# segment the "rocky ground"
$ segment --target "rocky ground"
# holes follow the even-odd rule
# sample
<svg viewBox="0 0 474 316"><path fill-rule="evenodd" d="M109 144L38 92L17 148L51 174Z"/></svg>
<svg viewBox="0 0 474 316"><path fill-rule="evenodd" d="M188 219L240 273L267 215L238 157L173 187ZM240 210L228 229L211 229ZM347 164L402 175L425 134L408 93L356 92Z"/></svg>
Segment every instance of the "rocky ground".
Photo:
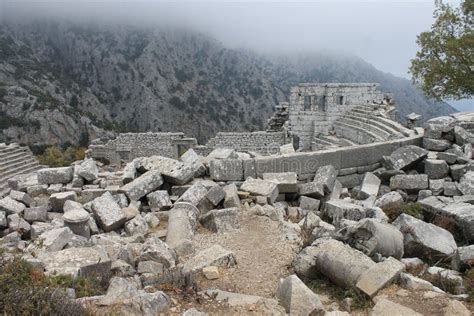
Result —
<svg viewBox="0 0 474 316"><path fill-rule="evenodd" d="M474 174L472 155L473 135L461 126L460 121L451 117L443 117L427 122L422 146L403 146L384 158L379 169L366 173L360 186L345 189L337 179L337 170L331 165L320 167L312 180L299 181L296 173L263 174L263 179L248 178L243 182L213 180L214 176L235 171L222 168L223 162L248 155L228 149L216 149L207 157L200 157L191 149L178 160L158 156L138 158L122 166L104 166L91 159L76 162L70 167L45 169L9 180L10 192L0 200L1 256L5 264L19 258L34 267L36 278L66 275L78 280L100 278L105 286L94 293L85 291L73 282L61 289L65 301L75 302L93 314L155 314L193 315L214 314L370 315L470 315L472 310L474 247ZM21 313L21 289L0 284L2 312Z"/></svg>

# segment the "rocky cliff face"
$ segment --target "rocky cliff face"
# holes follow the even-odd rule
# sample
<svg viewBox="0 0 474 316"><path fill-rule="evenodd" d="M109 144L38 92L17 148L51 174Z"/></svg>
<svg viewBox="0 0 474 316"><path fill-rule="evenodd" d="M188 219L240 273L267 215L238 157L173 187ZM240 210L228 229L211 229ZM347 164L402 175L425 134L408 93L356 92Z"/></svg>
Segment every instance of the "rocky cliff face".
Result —
<svg viewBox="0 0 474 316"><path fill-rule="evenodd" d="M186 30L168 29L155 29L119 26L79 25L66 22L45 22L38 21L21 24L6 22L0 25L0 142L17 142L29 144L44 144L61 143L86 144L89 140L108 133L123 131L181 131L203 142L218 131L237 131L262 129L277 102L286 100L290 86L298 82L329 82L366 81L381 82L384 90L394 92L402 115L413 111L423 114L426 118L454 111L447 104L428 101L406 81L381 72L358 58L315 55L290 59L263 57L252 53L228 49L215 40L204 35Z"/></svg>

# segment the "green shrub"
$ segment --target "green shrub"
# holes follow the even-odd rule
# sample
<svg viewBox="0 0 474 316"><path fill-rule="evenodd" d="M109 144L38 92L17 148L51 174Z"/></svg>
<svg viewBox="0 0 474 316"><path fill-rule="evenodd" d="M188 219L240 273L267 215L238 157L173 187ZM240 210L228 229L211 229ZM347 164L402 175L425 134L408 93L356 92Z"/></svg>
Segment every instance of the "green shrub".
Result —
<svg viewBox="0 0 474 316"><path fill-rule="evenodd" d="M58 285L53 282L39 270L34 268L26 261L16 258L7 260L4 255L0 255L0 314L5 315L83 315L89 315L88 311L81 305L68 297L65 288Z"/></svg>
<svg viewBox="0 0 474 316"><path fill-rule="evenodd" d="M50 166L51 167L56 167L67 166L76 160L80 160L84 159L85 155L85 147L77 147L71 146L64 150L57 146L52 146L45 149L43 153L37 156L38 159L41 164Z"/></svg>
<svg viewBox="0 0 474 316"><path fill-rule="evenodd" d="M400 214L404 213L412 216L419 219L423 219L423 208L417 203L411 202L407 202L401 204L397 206L392 206L384 208L383 210L388 217L390 222L394 221Z"/></svg>

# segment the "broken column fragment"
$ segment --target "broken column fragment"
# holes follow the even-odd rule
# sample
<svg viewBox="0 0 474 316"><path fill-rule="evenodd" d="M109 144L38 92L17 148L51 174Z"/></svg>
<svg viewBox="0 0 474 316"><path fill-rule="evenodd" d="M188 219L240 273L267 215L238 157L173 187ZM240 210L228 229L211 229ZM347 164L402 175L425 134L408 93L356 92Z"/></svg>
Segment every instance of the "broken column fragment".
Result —
<svg viewBox="0 0 474 316"><path fill-rule="evenodd" d="M197 220L199 213L199 211L193 204L185 202L177 202L169 212L168 226L166 238L166 243L172 248L179 246L183 242L187 240L191 240L192 236L193 236L197 226Z"/></svg>

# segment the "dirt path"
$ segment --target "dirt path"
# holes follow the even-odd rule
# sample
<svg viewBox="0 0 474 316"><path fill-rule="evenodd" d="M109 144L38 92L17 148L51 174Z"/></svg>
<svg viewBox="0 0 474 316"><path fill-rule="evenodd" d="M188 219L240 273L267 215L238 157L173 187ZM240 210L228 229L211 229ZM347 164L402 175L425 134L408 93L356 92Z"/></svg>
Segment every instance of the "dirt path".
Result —
<svg viewBox="0 0 474 316"><path fill-rule="evenodd" d="M241 229L222 234L213 234L203 229L195 236L194 243L197 250L205 249L217 243L226 249L233 251L237 261L237 266L226 269L221 269L221 278L211 281L200 278L198 283L201 288L216 288L234 292L261 296L269 298L274 297L280 278L287 276L291 273L291 263L296 254L297 247L284 240L277 223L264 216L257 216L243 212L240 219Z"/></svg>

